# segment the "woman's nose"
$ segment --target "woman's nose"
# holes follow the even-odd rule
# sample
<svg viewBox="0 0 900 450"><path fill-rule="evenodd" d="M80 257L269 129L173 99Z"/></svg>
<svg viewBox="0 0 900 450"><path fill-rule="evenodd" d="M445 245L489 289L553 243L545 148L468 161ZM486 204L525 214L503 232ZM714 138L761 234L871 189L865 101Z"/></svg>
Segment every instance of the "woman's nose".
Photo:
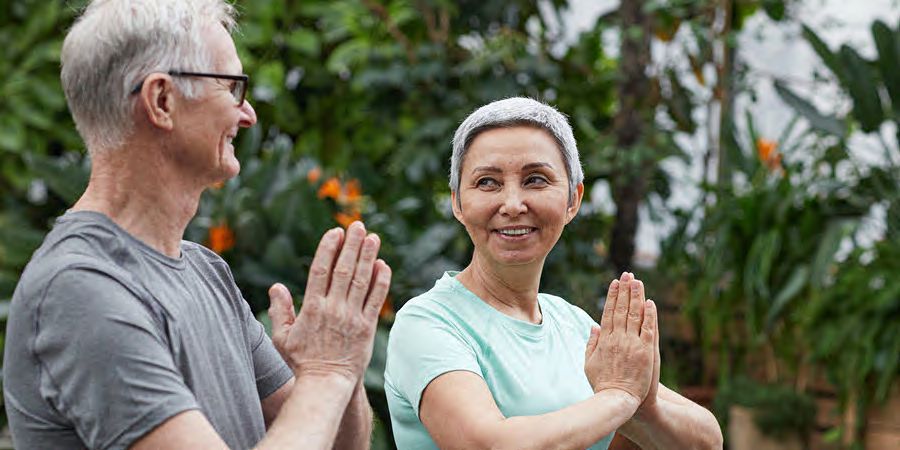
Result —
<svg viewBox="0 0 900 450"><path fill-rule="evenodd" d="M528 209L521 189L517 187L509 187L504 189L501 195L503 195L503 202L500 209L500 214L513 217L526 213Z"/></svg>

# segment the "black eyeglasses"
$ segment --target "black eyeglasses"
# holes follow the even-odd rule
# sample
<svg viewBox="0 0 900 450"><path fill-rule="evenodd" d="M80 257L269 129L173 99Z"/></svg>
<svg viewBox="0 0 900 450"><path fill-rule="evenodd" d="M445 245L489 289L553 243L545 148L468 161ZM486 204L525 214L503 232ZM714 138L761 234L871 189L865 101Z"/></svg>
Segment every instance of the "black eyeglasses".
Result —
<svg viewBox="0 0 900 450"><path fill-rule="evenodd" d="M166 72L171 76L196 77L200 77L220 79L233 80L234 84L229 87L230 92L238 106L243 105L249 81L249 76L245 74L238 75L180 71L173 70ZM131 94L137 94L142 89L143 80L132 90Z"/></svg>

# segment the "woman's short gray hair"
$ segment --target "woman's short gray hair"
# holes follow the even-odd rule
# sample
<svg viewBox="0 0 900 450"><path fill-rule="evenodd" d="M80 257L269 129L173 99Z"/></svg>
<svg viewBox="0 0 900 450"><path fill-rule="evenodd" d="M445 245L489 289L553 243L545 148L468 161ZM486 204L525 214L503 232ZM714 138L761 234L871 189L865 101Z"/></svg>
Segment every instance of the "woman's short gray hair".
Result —
<svg viewBox="0 0 900 450"><path fill-rule="evenodd" d="M133 90L149 73L173 70L196 71L210 71L213 62L204 40L205 28L220 24L230 31L234 25L234 7L222 0L94 0L85 9L64 40L61 56L61 80L68 104L79 132L90 151L113 148L122 145L134 127L132 112L134 101ZM189 78L176 78L175 83L186 97L193 98L197 95L196 81Z"/></svg>
<svg viewBox="0 0 900 450"><path fill-rule="evenodd" d="M462 164L469 147L476 136L485 131L498 128L521 126L529 126L545 130L557 143L561 152L568 176L569 198L570 206L574 200L576 186L583 182L584 176L573 132L565 116L553 107L530 98L516 97L496 101L480 107L468 116L457 129L453 137L450 176L450 188L452 192L459 193ZM456 204L460 205L459 195Z"/></svg>

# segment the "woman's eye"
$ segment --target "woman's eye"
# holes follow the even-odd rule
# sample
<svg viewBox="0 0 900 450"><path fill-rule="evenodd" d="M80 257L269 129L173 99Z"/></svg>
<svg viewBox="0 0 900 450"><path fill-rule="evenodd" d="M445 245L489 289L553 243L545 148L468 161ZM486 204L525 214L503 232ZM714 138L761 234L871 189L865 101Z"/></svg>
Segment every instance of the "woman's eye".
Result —
<svg viewBox="0 0 900 450"><path fill-rule="evenodd" d="M542 176L530 176L526 179L525 184L528 185L543 185L548 184L548 183L547 179Z"/></svg>
<svg viewBox="0 0 900 450"><path fill-rule="evenodd" d="M495 187L498 185L497 181L491 178L483 178L476 181L476 187Z"/></svg>

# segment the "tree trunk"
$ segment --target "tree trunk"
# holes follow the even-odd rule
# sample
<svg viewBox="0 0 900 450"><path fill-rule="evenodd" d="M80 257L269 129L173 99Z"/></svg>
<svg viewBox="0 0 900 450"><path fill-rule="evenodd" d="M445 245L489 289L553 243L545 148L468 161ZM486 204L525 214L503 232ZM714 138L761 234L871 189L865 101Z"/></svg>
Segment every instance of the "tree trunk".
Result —
<svg viewBox="0 0 900 450"><path fill-rule="evenodd" d="M651 87L646 71L651 62L651 35L650 19L642 10L642 0L622 0L619 9L621 35L620 74L618 89L619 108L614 121L614 128L618 150L616 170L610 180L613 199L617 208L610 249L610 260L618 272L631 270L635 247L635 236L638 225L638 208L646 193L648 175L652 167L644 158L628 158L626 152L641 151L637 148L645 133L645 126L652 128L653 112L646 102Z"/></svg>

